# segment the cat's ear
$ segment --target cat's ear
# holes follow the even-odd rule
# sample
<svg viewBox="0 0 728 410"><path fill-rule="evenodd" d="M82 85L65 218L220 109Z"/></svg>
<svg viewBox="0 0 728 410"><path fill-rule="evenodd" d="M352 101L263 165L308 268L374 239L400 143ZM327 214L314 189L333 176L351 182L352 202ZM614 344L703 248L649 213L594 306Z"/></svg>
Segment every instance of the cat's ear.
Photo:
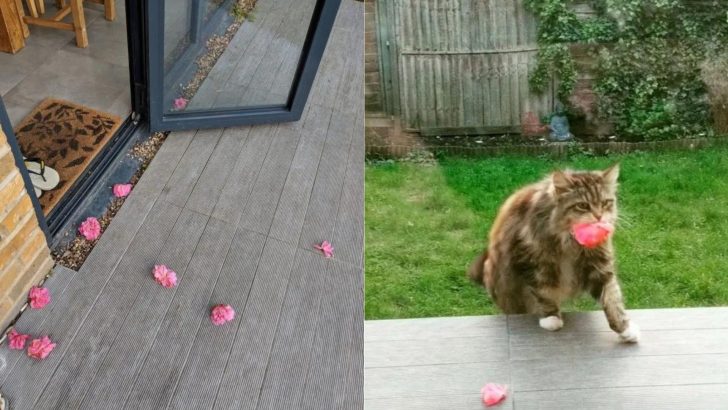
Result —
<svg viewBox="0 0 728 410"><path fill-rule="evenodd" d="M604 181L610 185L616 185L618 180L620 167L619 168L619 163L615 163L615 164L608 168L602 172L602 176L604 179Z"/></svg>
<svg viewBox="0 0 728 410"><path fill-rule="evenodd" d="M570 178L568 174L562 171L555 171L552 175L552 181L556 195L560 195L569 191L571 188L572 183Z"/></svg>

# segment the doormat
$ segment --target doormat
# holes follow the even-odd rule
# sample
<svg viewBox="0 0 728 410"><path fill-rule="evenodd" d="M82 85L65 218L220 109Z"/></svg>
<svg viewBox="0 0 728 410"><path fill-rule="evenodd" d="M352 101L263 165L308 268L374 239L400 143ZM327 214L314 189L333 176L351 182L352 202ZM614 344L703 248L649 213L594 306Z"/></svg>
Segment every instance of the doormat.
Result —
<svg viewBox="0 0 728 410"><path fill-rule="evenodd" d="M56 170L60 176L60 182L55 189L43 192L39 199L43 212L47 215L73 185L89 164L109 141L121 124L121 118L117 116L95 110L85 106L59 99L47 98L40 103L14 130L22 152L26 158L37 158L43 160L47 166Z"/></svg>

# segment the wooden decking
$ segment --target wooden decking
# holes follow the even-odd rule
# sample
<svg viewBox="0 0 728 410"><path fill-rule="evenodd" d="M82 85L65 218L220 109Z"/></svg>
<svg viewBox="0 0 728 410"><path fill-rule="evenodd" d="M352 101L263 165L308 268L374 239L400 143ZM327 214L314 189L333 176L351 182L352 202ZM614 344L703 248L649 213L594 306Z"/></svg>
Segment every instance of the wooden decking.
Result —
<svg viewBox="0 0 728 410"><path fill-rule="evenodd" d="M511 391L506 402L494 408L511 409L611 409L728 409L728 308L696 308L690 309L638 310L630 314L643 330L640 344L620 344L600 312L566 314L564 330L553 333L541 330L533 316L497 316L371 321L365 322L365 410L383 409L468 409L479 410L485 408L479 399L480 388L487 382L508 384Z"/></svg>
<svg viewBox="0 0 728 410"><path fill-rule="evenodd" d="M60 269L48 282L54 300L45 310L25 312L16 326L20 332L50 336L58 345L46 360L34 361L15 351L0 347L0 390L9 400L11 410L38 409L314 409L361 409L363 401L363 296L362 285L364 140L363 135L363 4L352 0L344 0L303 119L297 123L172 133L79 272ZM179 273L178 287L164 290L150 276L154 264L166 264ZM224 327L213 326L208 317L211 305L229 302L237 311L236 319ZM335 259L326 260L311 247L324 239L334 243Z"/></svg>
<svg viewBox="0 0 728 410"><path fill-rule="evenodd" d="M187 109L229 108L233 107L263 105L285 105L292 83L315 5L316 0L265 0L257 3L253 12L254 17L245 21L233 38L190 103Z"/></svg>

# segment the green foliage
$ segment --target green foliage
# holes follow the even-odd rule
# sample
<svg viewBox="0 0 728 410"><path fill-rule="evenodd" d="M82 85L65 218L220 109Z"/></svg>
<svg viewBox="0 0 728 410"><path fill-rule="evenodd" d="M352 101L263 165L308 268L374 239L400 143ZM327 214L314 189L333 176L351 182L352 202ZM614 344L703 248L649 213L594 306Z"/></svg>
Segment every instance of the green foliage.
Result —
<svg viewBox="0 0 728 410"><path fill-rule="evenodd" d="M587 20L579 20L570 6L569 1L561 0L527 0L526 5L537 17L539 21L538 44L539 42L538 64L530 79L530 85L535 91L540 92L544 91L550 83L552 78L557 79L559 86L557 94L562 103L566 103L576 82L577 74L573 59L569 50L569 44L576 43L600 43L613 41L616 28L615 22L609 19L601 17Z"/></svg>
<svg viewBox="0 0 728 410"><path fill-rule="evenodd" d="M637 42L622 40L612 49L603 49L600 54L595 89L599 96L600 114L613 120L618 134L630 140L655 140L708 134L710 129L710 113L705 86L700 77L700 64L704 56L691 47L659 38L654 38ZM670 57L665 56L664 49L670 49Z"/></svg>
<svg viewBox="0 0 728 410"><path fill-rule="evenodd" d="M242 8L238 3L234 3L232 7L230 12L231 14L234 18L236 22L242 22L246 19L247 15L247 11Z"/></svg>
<svg viewBox="0 0 728 410"><path fill-rule="evenodd" d="M667 139L711 134L711 119L706 87L701 78L701 65L721 52L728 40L728 1L668 0L593 0L589 3L596 12L596 17L579 20L573 10L574 0L528 0L527 5L539 21L538 41L540 46L538 64L531 77L531 87L541 92L554 77L559 83L558 98L567 106L577 75L569 48L570 43L604 44L596 58L595 87L598 97L600 114L614 123L617 135L628 140L646 140Z"/></svg>

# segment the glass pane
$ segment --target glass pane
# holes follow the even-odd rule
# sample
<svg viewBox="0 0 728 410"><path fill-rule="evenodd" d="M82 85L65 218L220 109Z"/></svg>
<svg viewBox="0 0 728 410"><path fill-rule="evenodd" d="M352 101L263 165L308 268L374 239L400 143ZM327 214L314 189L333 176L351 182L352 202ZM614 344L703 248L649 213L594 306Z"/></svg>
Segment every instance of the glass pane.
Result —
<svg viewBox="0 0 728 410"><path fill-rule="evenodd" d="M234 109L265 106L286 106L317 0L176 0L165 3L164 50L164 95L165 113L184 111L204 111L214 109Z"/></svg>

